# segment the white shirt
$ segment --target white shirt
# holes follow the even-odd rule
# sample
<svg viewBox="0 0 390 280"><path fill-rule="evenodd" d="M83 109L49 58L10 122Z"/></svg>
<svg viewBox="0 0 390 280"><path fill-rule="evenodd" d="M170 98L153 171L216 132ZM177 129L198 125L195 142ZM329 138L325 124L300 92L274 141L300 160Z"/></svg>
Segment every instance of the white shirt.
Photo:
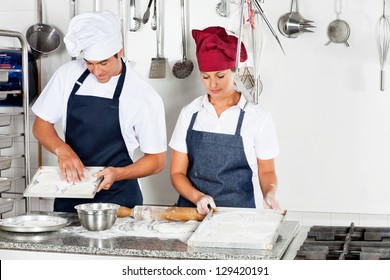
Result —
<svg viewBox="0 0 390 280"><path fill-rule="evenodd" d="M136 73L127 62L127 65L125 81L119 101L119 116L121 131L131 158L133 158L134 151L138 146L143 153L148 153L152 154L165 152L167 148L165 114L164 107L162 99L155 90ZM86 69L86 65L83 59L68 62L59 68L54 74L34 104L32 110L36 115L44 120L54 124L61 119L65 134L66 125L67 107L68 99L75 83L80 76ZM112 99L120 75L112 77L107 83L102 83L98 82L93 74L90 74L76 93L78 95L89 95Z"/></svg>
<svg viewBox="0 0 390 280"><path fill-rule="evenodd" d="M229 134L235 134L239 116L240 110L244 108L246 102L242 94L238 104L226 110L218 117L213 105L209 102L207 94L197 98L183 108L180 114L169 145L174 150L184 153L188 153L186 140L187 131L193 114L199 111L193 129L199 131ZM261 105L255 105L252 103L248 103L245 108L245 113L242 125L241 132L246 157L255 177L257 174L257 158L265 160L275 158L279 153L279 147L276 133L273 121L270 113Z"/></svg>

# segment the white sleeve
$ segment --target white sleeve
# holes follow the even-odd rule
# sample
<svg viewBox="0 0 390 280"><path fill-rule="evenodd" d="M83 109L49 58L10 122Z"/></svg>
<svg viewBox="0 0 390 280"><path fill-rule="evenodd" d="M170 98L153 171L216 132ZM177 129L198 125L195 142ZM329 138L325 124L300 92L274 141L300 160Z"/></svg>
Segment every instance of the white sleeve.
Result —
<svg viewBox="0 0 390 280"><path fill-rule="evenodd" d="M264 120L263 124L255 138L255 149L256 157L263 160L272 159L276 157L279 153L279 148L277 136L276 131L273 120L270 114L268 113L265 120Z"/></svg>
<svg viewBox="0 0 390 280"><path fill-rule="evenodd" d="M40 118L53 124L62 119L64 102L66 102L64 99L64 74L61 66L54 74L35 102L32 108L33 113Z"/></svg>
<svg viewBox="0 0 390 280"><path fill-rule="evenodd" d="M147 108L143 108L144 112L141 114L140 113L135 124L134 125L135 135L138 139L140 148L143 153L148 153L153 154L165 152L167 149L167 140L166 129L165 114L164 105L162 99L158 96L148 103Z"/></svg>
<svg viewBox="0 0 390 280"><path fill-rule="evenodd" d="M184 107L181 111L174 130L169 144L170 147L175 150L184 153L188 153L188 151L186 141L186 137L189 124L188 116L187 118L186 116L185 109Z"/></svg>

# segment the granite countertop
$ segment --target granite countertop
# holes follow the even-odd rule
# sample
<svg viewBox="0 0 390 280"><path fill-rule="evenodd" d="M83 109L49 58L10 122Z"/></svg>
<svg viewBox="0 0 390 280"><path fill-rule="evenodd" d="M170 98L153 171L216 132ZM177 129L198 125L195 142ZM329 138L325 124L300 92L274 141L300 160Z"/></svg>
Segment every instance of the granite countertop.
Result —
<svg viewBox="0 0 390 280"><path fill-rule="evenodd" d="M132 236L127 233L122 235L118 229L118 222L122 227L128 222L123 218L118 219L112 229L101 232L90 232L81 227L76 214L62 213L57 215L68 218L68 224L66 227L54 232L32 233L17 233L0 230L0 250L20 250L25 251L92 255L145 258L178 259L212 259L216 260L239 259L281 259L286 250L300 228L299 222L295 221L283 221L280 228L280 235L272 250L239 249L227 248L195 247L188 247L186 243L187 238L142 236L138 235Z"/></svg>

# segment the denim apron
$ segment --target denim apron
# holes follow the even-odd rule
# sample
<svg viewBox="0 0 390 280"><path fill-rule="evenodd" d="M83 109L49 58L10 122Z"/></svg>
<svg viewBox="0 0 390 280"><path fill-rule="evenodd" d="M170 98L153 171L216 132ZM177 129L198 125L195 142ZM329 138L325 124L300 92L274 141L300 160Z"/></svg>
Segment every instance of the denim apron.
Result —
<svg viewBox="0 0 390 280"><path fill-rule="evenodd" d="M132 164L133 162L128 153L126 145L121 132L119 117L119 98L121 94L126 74L126 67L122 60L122 72L120 76L112 99L90 96L77 95L75 94L86 78L90 73L88 69L81 75L75 84L68 100L67 113L67 121L65 137L65 141L75 152L79 157L85 166L123 167ZM131 179L114 182L109 190L102 190L91 199L56 198L54 204L54 211L69 212L75 212L74 206L78 204L96 202L114 203L132 208L143 203L143 198L137 179Z"/></svg>
<svg viewBox="0 0 390 280"><path fill-rule="evenodd" d="M186 141L188 149L189 165L187 175L193 186L203 193L212 196L217 206L226 207L231 207L254 208L255 204L252 179L252 171L247 161L242 140L240 133L245 111L241 110L234 135L216 133L192 130L195 122L198 112L193 114L187 133ZM180 196L177 205L185 207L191 207L195 206L194 204L182 196Z"/></svg>

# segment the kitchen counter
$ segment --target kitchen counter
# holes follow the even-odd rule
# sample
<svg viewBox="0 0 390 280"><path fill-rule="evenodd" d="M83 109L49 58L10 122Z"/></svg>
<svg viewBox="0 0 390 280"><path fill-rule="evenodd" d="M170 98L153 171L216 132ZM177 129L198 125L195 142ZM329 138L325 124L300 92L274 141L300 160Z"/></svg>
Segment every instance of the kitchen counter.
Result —
<svg viewBox="0 0 390 280"><path fill-rule="evenodd" d="M121 235L106 235L110 231L98 232L90 232L91 234L81 234L84 230L80 225L78 221L77 214L61 214L69 220L67 227L60 230L52 232L36 233L22 233L8 232L0 230L0 259L14 258L14 253L26 253L26 258L32 255L28 253L51 253L49 258L54 259L58 256L66 254L72 255L83 256L87 259L91 257L99 256L129 258L149 258L172 259L211 259L216 260L239 259L264 259L268 260L281 259L293 239L300 229L300 224L296 221L283 221L280 230L280 235L272 250L241 249L225 248L188 247L185 241L175 238L167 238ZM122 221L127 218L117 219L117 223ZM19 254L21 258L23 258L23 254Z"/></svg>

